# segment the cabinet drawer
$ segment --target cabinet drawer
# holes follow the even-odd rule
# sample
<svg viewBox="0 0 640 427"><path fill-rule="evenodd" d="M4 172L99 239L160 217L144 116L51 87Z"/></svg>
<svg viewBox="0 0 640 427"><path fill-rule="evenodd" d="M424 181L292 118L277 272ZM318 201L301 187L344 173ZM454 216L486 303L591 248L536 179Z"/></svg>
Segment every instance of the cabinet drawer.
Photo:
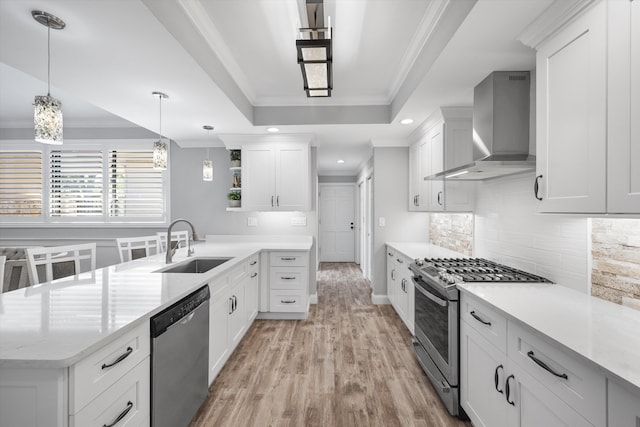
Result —
<svg viewBox="0 0 640 427"><path fill-rule="evenodd" d="M93 426L100 427L113 424L117 427L136 427L142 425L148 419L150 412L150 369L149 358L147 357L126 375L108 388L85 407L77 413L70 416L70 427L78 427ZM119 417L123 417L116 424L115 422Z"/></svg>
<svg viewBox="0 0 640 427"><path fill-rule="evenodd" d="M271 269L270 276L270 289L288 289L305 290L307 286L306 274L307 272L305 267L298 267L284 268L280 267Z"/></svg>
<svg viewBox="0 0 640 427"><path fill-rule="evenodd" d="M595 425L606 425L606 377L589 364L568 353L557 345L549 342L534 334L516 322L509 322L507 354L509 358L530 374L558 397Z"/></svg>
<svg viewBox="0 0 640 427"><path fill-rule="evenodd" d="M469 297L465 294L461 292L461 319L466 322L472 327L481 335L501 351L506 353L507 339L507 321L505 317L489 306L475 299Z"/></svg>
<svg viewBox="0 0 640 427"><path fill-rule="evenodd" d="M70 394L69 401L70 413L76 413L130 370L150 354L150 323L146 321L139 326L81 360L69 369L70 380Z"/></svg>
<svg viewBox="0 0 640 427"><path fill-rule="evenodd" d="M270 293L270 312L307 312L307 295L305 291L272 290Z"/></svg>
<svg viewBox="0 0 640 427"><path fill-rule="evenodd" d="M270 252L270 266L308 266L308 254L301 252Z"/></svg>

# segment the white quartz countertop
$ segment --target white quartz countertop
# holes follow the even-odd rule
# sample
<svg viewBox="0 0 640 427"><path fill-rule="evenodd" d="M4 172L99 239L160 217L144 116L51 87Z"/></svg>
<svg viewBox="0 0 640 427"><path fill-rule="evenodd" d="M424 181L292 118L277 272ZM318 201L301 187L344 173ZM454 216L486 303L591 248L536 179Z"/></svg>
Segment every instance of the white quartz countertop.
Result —
<svg viewBox="0 0 640 427"><path fill-rule="evenodd" d="M386 245L393 248L411 259L424 258L439 258L448 257L459 258L461 257L468 258L467 256L457 252L431 244L427 243L403 242L387 242Z"/></svg>
<svg viewBox="0 0 640 427"><path fill-rule="evenodd" d="M219 239L207 237L207 243L195 244L193 257L231 257L234 258L205 273L198 274L180 273L159 273L155 271L166 267L164 253L50 282L0 294L0 367L17 367L61 368L69 366L133 328L200 287L262 250L275 251L307 251L311 249L313 241L310 236L296 236L289 241L285 238L255 240L243 239ZM187 260L185 248L178 250L173 258L173 265Z"/></svg>
<svg viewBox="0 0 640 427"><path fill-rule="evenodd" d="M514 319L536 330L579 357L585 359L610 377L631 385L640 391L640 311L602 300L557 284L470 284L458 284L461 291L479 298L496 308L509 318Z"/></svg>

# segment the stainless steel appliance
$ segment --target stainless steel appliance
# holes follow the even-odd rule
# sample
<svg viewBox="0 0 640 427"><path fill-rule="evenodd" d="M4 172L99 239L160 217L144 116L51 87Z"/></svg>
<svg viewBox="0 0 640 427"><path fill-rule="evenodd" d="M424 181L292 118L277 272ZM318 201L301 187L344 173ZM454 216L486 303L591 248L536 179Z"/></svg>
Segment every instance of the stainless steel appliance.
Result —
<svg viewBox="0 0 640 427"><path fill-rule="evenodd" d="M209 305L209 287L206 285L151 318L151 336L152 340L151 357L151 426L156 427L167 427L188 426L206 397L208 389Z"/></svg>
<svg viewBox="0 0 640 427"><path fill-rule="evenodd" d="M455 284L466 282L551 282L545 278L527 273L483 259L473 258L417 259L409 267L413 275L412 279L415 287L415 338L413 344L419 362L450 413L457 416L463 414L459 401L459 292Z"/></svg>

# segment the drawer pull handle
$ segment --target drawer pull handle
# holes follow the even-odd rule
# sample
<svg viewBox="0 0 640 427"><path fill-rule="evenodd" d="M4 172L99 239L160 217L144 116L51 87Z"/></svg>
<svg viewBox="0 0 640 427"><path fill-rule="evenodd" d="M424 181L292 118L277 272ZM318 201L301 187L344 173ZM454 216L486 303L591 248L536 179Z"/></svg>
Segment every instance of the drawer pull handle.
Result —
<svg viewBox="0 0 640 427"><path fill-rule="evenodd" d="M286 304L291 304L296 303L296 300L281 300L281 303Z"/></svg>
<svg viewBox="0 0 640 427"><path fill-rule="evenodd" d="M281 260L284 261L295 261L296 259L296 257L281 257Z"/></svg>
<svg viewBox="0 0 640 427"><path fill-rule="evenodd" d="M114 426L122 420L129 412L133 407L133 403L130 401L128 401L127 406L118 416L113 422L107 425L108 424L103 424L103 427L112 427Z"/></svg>
<svg viewBox="0 0 640 427"><path fill-rule="evenodd" d="M401 264L404 262L402 260L398 258L397 261L397 262Z"/></svg>
<svg viewBox="0 0 640 427"><path fill-rule="evenodd" d="M252 266L257 264L257 261L255 260L249 264Z"/></svg>
<svg viewBox="0 0 640 427"><path fill-rule="evenodd" d="M503 365L498 365L495 370L494 377L495 389L501 394L503 394L503 390L502 390L498 388L499 380L499 371L501 368L504 372L504 368Z"/></svg>
<svg viewBox="0 0 640 427"><path fill-rule="evenodd" d="M535 178L534 187L534 195L537 200L542 201L543 199L543 198L539 196L539 181L542 177L543 179L543 175L539 175Z"/></svg>
<svg viewBox="0 0 640 427"><path fill-rule="evenodd" d="M567 380L568 378L567 374L565 373L560 374L551 369L551 368L542 361L534 356L534 352L530 350L527 354L528 357L539 366L555 376Z"/></svg>
<svg viewBox="0 0 640 427"><path fill-rule="evenodd" d="M491 322L487 321L486 321L480 317L476 314L475 315L475 311L471 311L470 314L470 315L483 324L489 326L491 326Z"/></svg>
<svg viewBox="0 0 640 427"><path fill-rule="evenodd" d="M510 381L512 378L515 379L514 375L510 375L507 379L505 385L506 396L506 400L510 405L515 406L515 402L511 400L510 399L510 392L511 390L510 385Z"/></svg>
<svg viewBox="0 0 640 427"><path fill-rule="evenodd" d="M251 278L255 278L258 274L259 273L253 273L255 274L251 275Z"/></svg>
<svg viewBox="0 0 640 427"><path fill-rule="evenodd" d="M284 280L293 280L297 278L295 276L291 277L293 276L281 276L281 279Z"/></svg>
<svg viewBox="0 0 640 427"><path fill-rule="evenodd" d="M128 357L133 351L132 347L127 347L126 351L115 360L111 363L102 365L101 369L105 370L103 369L109 368L119 363Z"/></svg>

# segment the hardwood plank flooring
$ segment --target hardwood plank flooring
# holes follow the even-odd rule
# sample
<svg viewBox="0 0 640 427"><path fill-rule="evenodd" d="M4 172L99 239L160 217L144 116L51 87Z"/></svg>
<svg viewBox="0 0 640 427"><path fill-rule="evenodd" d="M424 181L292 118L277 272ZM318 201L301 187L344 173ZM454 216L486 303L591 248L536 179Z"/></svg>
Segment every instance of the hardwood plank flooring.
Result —
<svg viewBox="0 0 640 427"><path fill-rule="evenodd" d="M312 305L308 320L300 321L256 320L236 350L211 386L207 398L190 427L247 426L403 426L458 427L471 425L449 415L414 357L410 334L390 305L372 305L370 284L363 277L357 265L349 263L322 263L318 272L318 305Z"/></svg>

